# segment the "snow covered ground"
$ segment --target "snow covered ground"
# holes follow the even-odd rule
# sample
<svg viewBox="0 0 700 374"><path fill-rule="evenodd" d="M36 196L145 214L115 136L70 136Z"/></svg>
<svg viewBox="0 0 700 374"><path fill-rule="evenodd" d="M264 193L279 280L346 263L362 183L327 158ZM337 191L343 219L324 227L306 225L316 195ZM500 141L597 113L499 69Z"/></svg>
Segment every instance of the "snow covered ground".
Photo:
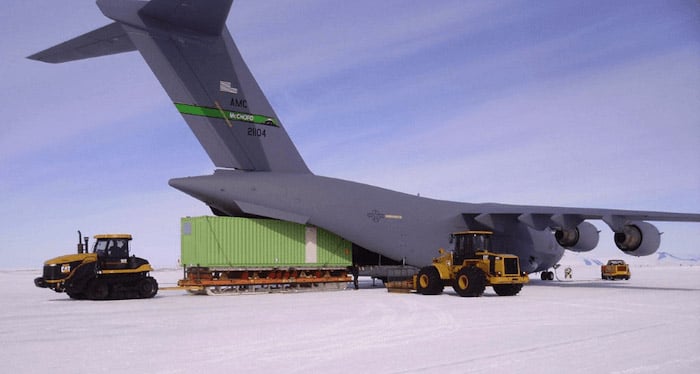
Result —
<svg viewBox="0 0 700 374"><path fill-rule="evenodd" d="M161 291L153 300L75 301L64 295L32 286L39 271L0 271L0 299L5 301L0 309L0 368L6 373L146 372L151 373L204 372L242 370L293 373L345 372L352 373L480 373L503 371L511 373L658 373L695 372L700 365L700 266L633 266L631 281L600 281L598 266L574 265L572 281L544 282L534 278L517 297L497 297L489 288L482 298L458 298L450 288L441 296L387 293L378 280L376 287L366 278L360 290L313 293L236 296L194 296L178 291ZM182 273L178 270L163 270L152 273L162 286L173 286Z"/></svg>

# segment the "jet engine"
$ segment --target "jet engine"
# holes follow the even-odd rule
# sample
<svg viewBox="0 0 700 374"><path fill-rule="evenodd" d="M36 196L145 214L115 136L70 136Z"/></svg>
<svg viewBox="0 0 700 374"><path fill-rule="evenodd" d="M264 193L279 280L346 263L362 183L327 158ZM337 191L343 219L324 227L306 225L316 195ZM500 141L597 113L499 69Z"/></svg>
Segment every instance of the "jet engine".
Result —
<svg viewBox="0 0 700 374"><path fill-rule="evenodd" d="M555 239L559 245L569 250L577 252L586 252L595 248L599 241L599 232L595 226L588 222L583 222L576 227L571 229L560 229L555 231Z"/></svg>
<svg viewBox="0 0 700 374"><path fill-rule="evenodd" d="M636 256L645 256L650 255L656 252L660 245L660 234L657 228L649 223L640 221L638 222L631 222L624 226L622 232L615 232L614 239L616 246L626 254Z"/></svg>

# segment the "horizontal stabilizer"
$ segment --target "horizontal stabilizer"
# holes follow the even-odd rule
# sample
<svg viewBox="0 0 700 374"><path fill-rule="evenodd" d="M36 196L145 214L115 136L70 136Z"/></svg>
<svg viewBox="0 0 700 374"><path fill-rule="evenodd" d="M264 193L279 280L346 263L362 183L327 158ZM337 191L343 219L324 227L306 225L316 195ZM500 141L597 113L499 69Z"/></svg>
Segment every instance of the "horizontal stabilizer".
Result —
<svg viewBox="0 0 700 374"><path fill-rule="evenodd" d="M221 34L233 0L211 0L203 1L181 0L152 0L141 9L140 14L178 27L209 35L217 35Z"/></svg>
<svg viewBox="0 0 700 374"><path fill-rule="evenodd" d="M108 25L92 31L32 55L27 58L50 63L58 63L95 57L115 54L137 50L135 46L126 34L122 26L115 22Z"/></svg>

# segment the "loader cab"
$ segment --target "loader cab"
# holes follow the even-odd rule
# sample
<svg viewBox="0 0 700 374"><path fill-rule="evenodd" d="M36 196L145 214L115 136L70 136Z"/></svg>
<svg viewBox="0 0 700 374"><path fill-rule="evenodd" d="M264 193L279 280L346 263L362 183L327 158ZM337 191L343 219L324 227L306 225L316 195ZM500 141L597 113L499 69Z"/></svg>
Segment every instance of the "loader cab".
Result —
<svg viewBox="0 0 700 374"><path fill-rule="evenodd" d="M105 235L96 235L95 237L96 241L93 252L96 253L99 258L124 259L129 258L129 243L132 239L131 235L127 234L107 234Z"/></svg>
<svg viewBox="0 0 700 374"><path fill-rule="evenodd" d="M450 241L454 243L453 254L453 264L461 264L466 259L476 258L476 252L483 251L492 251L491 240L492 232L488 231L463 231L450 234Z"/></svg>

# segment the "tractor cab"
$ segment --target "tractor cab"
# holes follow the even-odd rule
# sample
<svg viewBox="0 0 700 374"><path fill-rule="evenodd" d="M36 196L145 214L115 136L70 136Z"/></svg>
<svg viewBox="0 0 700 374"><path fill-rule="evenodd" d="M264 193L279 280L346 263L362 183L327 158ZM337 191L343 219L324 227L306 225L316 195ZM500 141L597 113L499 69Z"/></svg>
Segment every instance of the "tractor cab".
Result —
<svg viewBox="0 0 700 374"><path fill-rule="evenodd" d="M129 256L129 243L132 239L131 234L105 234L103 235L95 235L96 243L95 243L93 252L97 254L98 258L121 259L127 259Z"/></svg>
<svg viewBox="0 0 700 374"><path fill-rule="evenodd" d="M453 264L461 264L466 259L472 259L477 257L476 253L486 251L491 252L492 250L491 240L492 232L490 231L463 231L450 234L450 242L454 243L453 256Z"/></svg>

